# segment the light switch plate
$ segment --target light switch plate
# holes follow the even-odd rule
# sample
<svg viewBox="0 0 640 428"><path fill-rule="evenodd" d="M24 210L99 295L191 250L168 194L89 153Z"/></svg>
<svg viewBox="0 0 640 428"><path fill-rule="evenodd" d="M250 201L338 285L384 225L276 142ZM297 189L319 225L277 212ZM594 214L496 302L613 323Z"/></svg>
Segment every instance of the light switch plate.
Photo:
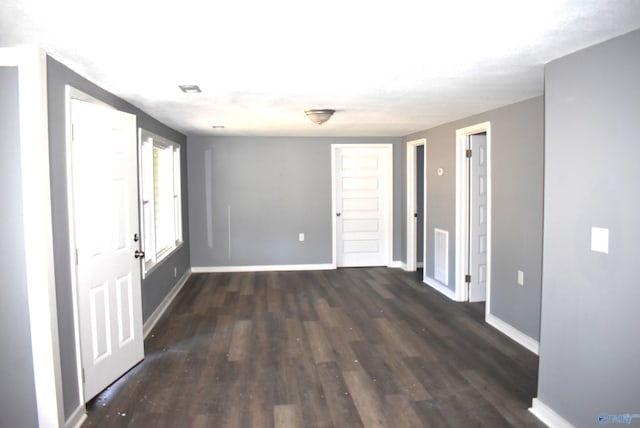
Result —
<svg viewBox="0 0 640 428"><path fill-rule="evenodd" d="M591 232L591 250L595 252L608 253L609 239L609 230L605 228L592 227Z"/></svg>
<svg viewBox="0 0 640 428"><path fill-rule="evenodd" d="M305 240L305 238L304 233L299 233L299 241L301 242Z"/></svg>
<svg viewBox="0 0 640 428"><path fill-rule="evenodd" d="M518 285L523 286L524 284L523 271L519 270L517 272L517 281Z"/></svg>

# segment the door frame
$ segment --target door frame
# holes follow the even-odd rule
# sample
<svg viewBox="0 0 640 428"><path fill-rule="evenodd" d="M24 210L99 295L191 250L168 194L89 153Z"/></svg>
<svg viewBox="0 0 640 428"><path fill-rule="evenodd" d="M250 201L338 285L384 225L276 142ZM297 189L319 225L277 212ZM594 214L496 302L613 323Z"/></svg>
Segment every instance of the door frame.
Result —
<svg viewBox="0 0 640 428"><path fill-rule="evenodd" d="M406 178L406 215L407 233L406 240L407 244L406 251L406 265L405 270L410 271L417 271L417 221L414 215L417 209L417 172L416 168L417 154L417 147L424 146L425 149L423 154L424 162L424 175L426 178L426 151L427 139L423 138L406 142L406 169L407 173ZM426 259L426 230L424 227L425 221L423 218L423 264ZM423 195L423 215L426 215L426 208L427 202L426 197L426 186L425 187L425 195ZM423 176L424 183L426 185L426 181Z"/></svg>
<svg viewBox="0 0 640 428"><path fill-rule="evenodd" d="M332 235L332 268L337 269L337 238L336 209L337 205L336 200L337 194L336 171L336 158L337 150L341 148L385 148L388 152L388 171L389 179L387 193L388 202L387 213L388 224L387 239L387 266L392 266L393 262L393 144L389 143L382 143L378 144L374 143L372 144L331 144L331 184L332 188L331 199Z"/></svg>
<svg viewBox="0 0 640 428"><path fill-rule="evenodd" d="M490 313L491 256L491 219L492 211L491 156L491 123L487 121L456 130L456 233L455 243L456 247L455 258L455 301L468 301L469 297L465 279L469 250L469 203L468 199L469 183L469 176L466 166L466 148L467 136L484 132L487 134L487 267L486 300L485 315Z"/></svg>

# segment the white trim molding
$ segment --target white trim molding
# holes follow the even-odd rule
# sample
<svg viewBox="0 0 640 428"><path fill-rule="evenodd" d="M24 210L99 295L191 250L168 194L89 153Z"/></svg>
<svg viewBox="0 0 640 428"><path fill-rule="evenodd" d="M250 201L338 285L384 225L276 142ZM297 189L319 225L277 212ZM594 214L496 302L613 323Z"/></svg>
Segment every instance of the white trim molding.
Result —
<svg viewBox="0 0 640 428"><path fill-rule="evenodd" d="M532 405L528 410L537 417L541 421L550 427L557 428L574 428L574 426L567 421L561 416L557 413L551 408L536 398L533 398Z"/></svg>
<svg viewBox="0 0 640 428"><path fill-rule="evenodd" d="M486 322L513 340L532 352L537 355L539 354L539 342L492 314L486 314Z"/></svg>
<svg viewBox="0 0 640 428"><path fill-rule="evenodd" d="M82 425L87 418L87 410L85 404L80 404L72 414L65 422L65 428L81 428Z"/></svg>
<svg viewBox="0 0 640 428"><path fill-rule="evenodd" d="M425 275L423 282L434 289L447 297L452 300L459 301L455 299L457 298L455 291L443 285L438 281L432 278Z"/></svg>
<svg viewBox="0 0 640 428"><path fill-rule="evenodd" d="M191 269L188 269L165 297L154 311L144 323L143 328L143 333L145 340L147 337L164 314L177 295L189 279L192 273Z"/></svg>
<svg viewBox="0 0 640 428"><path fill-rule="evenodd" d="M468 264L468 238L469 232L468 227L469 223L468 219L469 211L467 194L469 178L466 166L466 136L486 132L487 136L486 142L487 146L487 261L486 284L486 314L490 313L491 262L492 240L491 226L492 212L491 155L491 142L492 138L491 123L488 121L456 130L456 206L455 213L456 217L455 238L455 264L456 268L455 277L456 301L469 301L468 291L464 278L467 273L465 268Z"/></svg>
<svg viewBox="0 0 640 428"><path fill-rule="evenodd" d="M407 232L406 241L407 245L406 252L406 271L415 271L417 267L417 241L416 237L417 233L417 219L414 215L417 211L417 172L416 168L417 154L417 149L420 145L425 147L424 156L426 159L426 146L427 142L426 138L406 142L406 200L407 204L406 209ZM424 162L424 171L426 177L426 162ZM424 199L425 204L426 206L426 197Z"/></svg>
<svg viewBox="0 0 640 428"><path fill-rule="evenodd" d="M295 264L291 265L266 265L244 266L219 266L191 267L191 273L221 273L225 272L229 273L234 272L260 272L283 271L300 271L323 270L331 270L336 269L335 264Z"/></svg>

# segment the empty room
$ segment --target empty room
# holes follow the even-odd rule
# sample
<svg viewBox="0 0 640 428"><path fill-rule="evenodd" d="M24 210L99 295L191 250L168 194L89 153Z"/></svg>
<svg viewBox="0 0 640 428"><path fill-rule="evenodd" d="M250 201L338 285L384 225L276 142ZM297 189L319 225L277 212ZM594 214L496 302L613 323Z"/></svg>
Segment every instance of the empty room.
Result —
<svg viewBox="0 0 640 428"><path fill-rule="evenodd" d="M104 3L7 0L0 5L0 87L2 283L1 292L0 427L539 427L640 426L639 288L633 283L640 231L636 223L640 178L635 155L640 153L640 3L630 0L439 2L326 2L319 6L286 0L161 3L145 1Z"/></svg>

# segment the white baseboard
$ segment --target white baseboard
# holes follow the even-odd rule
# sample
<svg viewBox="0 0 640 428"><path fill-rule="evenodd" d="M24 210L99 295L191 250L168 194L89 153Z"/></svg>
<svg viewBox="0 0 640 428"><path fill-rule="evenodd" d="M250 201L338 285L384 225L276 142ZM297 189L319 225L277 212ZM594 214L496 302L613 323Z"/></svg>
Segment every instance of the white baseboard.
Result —
<svg viewBox="0 0 640 428"><path fill-rule="evenodd" d="M425 276L423 282L437 291L443 294L452 300L456 301L455 291L448 288L439 283L438 281L432 278Z"/></svg>
<svg viewBox="0 0 640 428"><path fill-rule="evenodd" d="M406 270L406 264L405 264L401 261L391 261L388 267L393 268L401 268L405 270Z"/></svg>
<svg viewBox="0 0 640 428"><path fill-rule="evenodd" d="M495 328L532 352L537 355L539 354L539 342L492 314L488 313L486 316L486 322Z"/></svg>
<svg viewBox="0 0 640 428"><path fill-rule="evenodd" d="M317 270L332 270L337 268L334 264L295 264L293 265L268 265L246 266L221 266L199 267L192 267L191 270L194 273L209 273L232 272L256 272L279 271L294 271Z"/></svg>
<svg viewBox="0 0 640 428"><path fill-rule="evenodd" d="M85 405L80 405L73 413L65 422L64 427L67 428L80 428L83 423L87 418L87 414Z"/></svg>
<svg viewBox="0 0 640 428"><path fill-rule="evenodd" d="M552 409L542 402L536 398L533 398L532 405L528 410L537 417L537 418L548 426L554 428L574 428L572 424L571 424L558 414Z"/></svg>
<svg viewBox="0 0 640 428"><path fill-rule="evenodd" d="M398 267L400 267L405 271L415 272L418 268L423 268L423 262L420 262L416 263L416 269L412 270L409 270L408 265L407 263L403 262L393 262L402 264Z"/></svg>
<svg viewBox="0 0 640 428"><path fill-rule="evenodd" d="M188 269L161 302L144 324L143 329L143 334L145 339L165 312L171 303L190 277L192 270Z"/></svg>

